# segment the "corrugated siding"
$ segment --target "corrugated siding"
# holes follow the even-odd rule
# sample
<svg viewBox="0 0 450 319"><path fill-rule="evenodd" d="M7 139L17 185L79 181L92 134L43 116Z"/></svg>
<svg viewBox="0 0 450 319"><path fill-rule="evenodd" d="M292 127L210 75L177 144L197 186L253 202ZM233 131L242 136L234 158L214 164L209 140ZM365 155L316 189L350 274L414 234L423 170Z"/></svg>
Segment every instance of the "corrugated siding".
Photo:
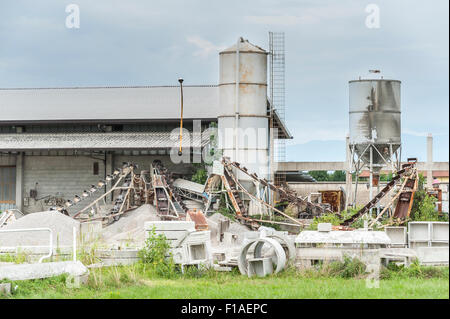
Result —
<svg viewBox="0 0 450 319"><path fill-rule="evenodd" d="M24 133L16 134L0 134L0 150L24 150L55 149L162 149L176 147L179 139L178 129L172 135L170 132L124 133L73 133L65 134L61 133L57 134L28 134ZM201 141L201 137L197 134L192 134L192 138L188 138L189 135L184 135L182 143L183 147L197 147L204 146L208 140Z"/></svg>

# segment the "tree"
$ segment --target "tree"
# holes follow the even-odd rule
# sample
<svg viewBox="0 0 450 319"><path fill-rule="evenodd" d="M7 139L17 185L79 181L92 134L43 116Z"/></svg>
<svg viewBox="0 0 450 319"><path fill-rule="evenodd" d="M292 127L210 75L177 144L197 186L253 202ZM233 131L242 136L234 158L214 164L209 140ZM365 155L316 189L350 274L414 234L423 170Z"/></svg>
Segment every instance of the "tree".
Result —
<svg viewBox="0 0 450 319"><path fill-rule="evenodd" d="M331 180L334 181L345 181L346 179L346 175L345 171L339 170L335 170L337 171L334 171L331 177Z"/></svg>
<svg viewBox="0 0 450 319"><path fill-rule="evenodd" d="M309 171L309 175L315 179L315 180L319 182L324 181L329 181L329 176L327 171Z"/></svg>

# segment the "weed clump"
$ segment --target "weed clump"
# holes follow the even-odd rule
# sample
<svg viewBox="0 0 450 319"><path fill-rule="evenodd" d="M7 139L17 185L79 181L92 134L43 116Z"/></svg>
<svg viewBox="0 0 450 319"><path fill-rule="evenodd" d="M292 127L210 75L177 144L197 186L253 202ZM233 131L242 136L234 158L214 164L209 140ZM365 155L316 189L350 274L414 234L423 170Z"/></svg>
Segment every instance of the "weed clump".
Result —
<svg viewBox="0 0 450 319"><path fill-rule="evenodd" d="M381 274L381 279L394 279L398 278L403 279L413 278L426 279L436 278L449 279L449 267L443 267L427 266L421 265L416 259L408 268L403 265L398 265L394 263L390 263L382 269Z"/></svg>
<svg viewBox="0 0 450 319"><path fill-rule="evenodd" d="M356 258L351 258L347 256L344 256L343 261L335 261L326 266L328 269L330 275L343 278L351 278L360 277L366 274L366 266L363 262Z"/></svg>
<svg viewBox="0 0 450 319"><path fill-rule="evenodd" d="M157 235L154 228L153 228L150 233L148 238L146 239L144 247L138 252L138 256L142 264L147 267L147 266L152 270L158 275L162 277L173 277L176 273L176 267L172 255L170 251L170 245L165 235L161 234Z"/></svg>

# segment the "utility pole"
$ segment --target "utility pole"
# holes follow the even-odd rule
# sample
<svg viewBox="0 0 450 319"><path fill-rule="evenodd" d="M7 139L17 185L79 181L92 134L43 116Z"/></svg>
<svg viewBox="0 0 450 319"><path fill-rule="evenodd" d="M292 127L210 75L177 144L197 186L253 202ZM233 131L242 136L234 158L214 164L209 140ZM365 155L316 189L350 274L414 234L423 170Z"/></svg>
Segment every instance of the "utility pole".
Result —
<svg viewBox="0 0 450 319"><path fill-rule="evenodd" d="M178 82L180 83L181 99L181 106L180 125L180 141L178 155L181 156L182 154L182 139L183 121L183 87L182 82L183 84L183 79L179 77Z"/></svg>

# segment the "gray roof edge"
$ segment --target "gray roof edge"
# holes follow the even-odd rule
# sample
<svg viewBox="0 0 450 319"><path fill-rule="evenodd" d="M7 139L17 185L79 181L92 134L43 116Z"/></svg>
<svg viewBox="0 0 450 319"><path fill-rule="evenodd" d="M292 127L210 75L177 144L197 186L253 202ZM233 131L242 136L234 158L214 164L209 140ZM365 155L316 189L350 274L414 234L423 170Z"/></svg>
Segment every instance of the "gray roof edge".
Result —
<svg viewBox="0 0 450 319"><path fill-rule="evenodd" d="M24 87L8 88L0 88L0 90L5 90L3 91L10 90L45 90L80 89L120 89L143 88L179 88L179 85L157 85L153 86L84 86L62 87L32 87L28 88ZM209 85L183 85L184 88L195 87L218 87L218 84L213 84Z"/></svg>

